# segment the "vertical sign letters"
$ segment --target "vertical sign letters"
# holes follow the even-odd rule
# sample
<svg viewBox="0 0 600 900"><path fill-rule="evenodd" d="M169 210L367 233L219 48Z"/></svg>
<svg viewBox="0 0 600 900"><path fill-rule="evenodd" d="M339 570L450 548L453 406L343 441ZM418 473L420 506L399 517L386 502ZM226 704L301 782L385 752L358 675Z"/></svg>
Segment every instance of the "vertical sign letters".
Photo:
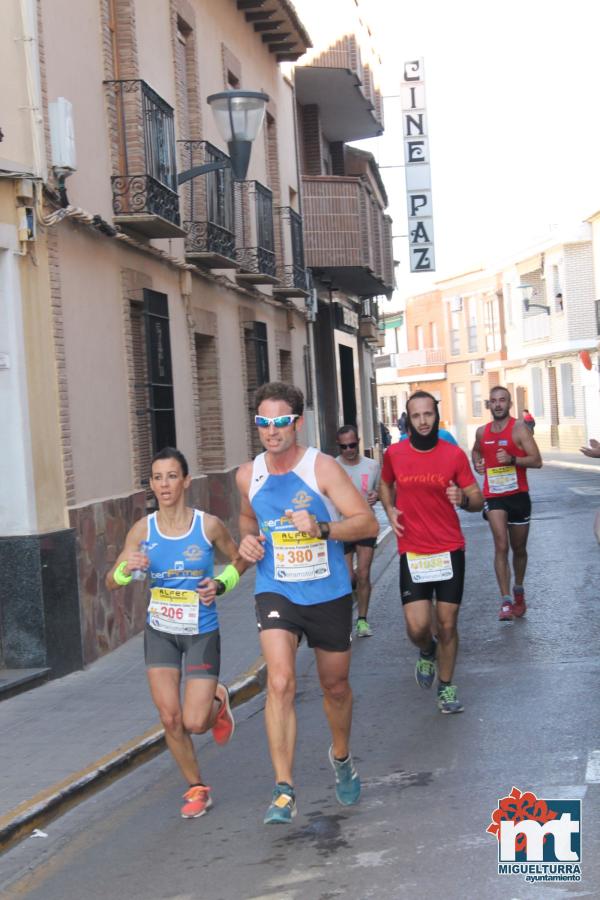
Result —
<svg viewBox="0 0 600 900"><path fill-rule="evenodd" d="M405 62L401 87L403 118L403 126L406 184L409 247L411 272L435 272L435 265L429 148L427 120L425 102L424 64L422 59Z"/></svg>

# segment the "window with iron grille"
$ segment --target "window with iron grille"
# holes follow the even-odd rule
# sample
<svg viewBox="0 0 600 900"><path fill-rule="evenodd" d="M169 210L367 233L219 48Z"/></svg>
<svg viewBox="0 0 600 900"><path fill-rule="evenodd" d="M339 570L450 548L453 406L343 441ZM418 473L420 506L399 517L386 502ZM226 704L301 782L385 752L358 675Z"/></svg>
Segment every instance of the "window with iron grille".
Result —
<svg viewBox="0 0 600 900"><path fill-rule="evenodd" d="M167 446L176 447L176 438L169 321L168 304L167 295L151 290L143 289L146 339L147 367L149 407L152 436L153 454Z"/></svg>
<svg viewBox="0 0 600 900"><path fill-rule="evenodd" d="M396 396L393 396L390 398L391 408L390 414L391 418L391 423L395 425L397 424L398 416L398 402Z"/></svg>
<svg viewBox="0 0 600 900"><path fill-rule="evenodd" d="M254 421L255 411L254 395L258 388L270 380L269 373L267 330L266 323L254 321L245 323L244 334L245 344L248 409L250 420L251 448L254 455L262 451L262 447Z"/></svg>

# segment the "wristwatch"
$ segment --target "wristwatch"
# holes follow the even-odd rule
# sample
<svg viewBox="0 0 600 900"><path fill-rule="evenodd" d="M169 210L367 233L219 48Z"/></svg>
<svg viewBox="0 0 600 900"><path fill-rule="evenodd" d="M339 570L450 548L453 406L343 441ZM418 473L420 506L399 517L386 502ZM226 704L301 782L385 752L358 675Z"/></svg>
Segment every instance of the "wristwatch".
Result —
<svg viewBox="0 0 600 900"><path fill-rule="evenodd" d="M220 596L226 592L226 586L224 582L218 579L215 579L217 585L216 590L216 596Z"/></svg>
<svg viewBox="0 0 600 900"><path fill-rule="evenodd" d="M330 524L327 522L317 522L318 527L320 532L319 537L324 540L328 540L330 533Z"/></svg>

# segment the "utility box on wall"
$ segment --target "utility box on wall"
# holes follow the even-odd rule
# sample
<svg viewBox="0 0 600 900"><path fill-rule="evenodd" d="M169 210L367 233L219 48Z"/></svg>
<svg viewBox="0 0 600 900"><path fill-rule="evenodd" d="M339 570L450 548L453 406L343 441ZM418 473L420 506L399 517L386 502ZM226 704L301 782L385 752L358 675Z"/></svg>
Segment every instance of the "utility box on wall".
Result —
<svg viewBox="0 0 600 900"><path fill-rule="evenodd" d="M52 161L53 168L71 172L77 171L72 103L63 97L59 97L58 99L49 103L49 114L51 141Z"/></svg>

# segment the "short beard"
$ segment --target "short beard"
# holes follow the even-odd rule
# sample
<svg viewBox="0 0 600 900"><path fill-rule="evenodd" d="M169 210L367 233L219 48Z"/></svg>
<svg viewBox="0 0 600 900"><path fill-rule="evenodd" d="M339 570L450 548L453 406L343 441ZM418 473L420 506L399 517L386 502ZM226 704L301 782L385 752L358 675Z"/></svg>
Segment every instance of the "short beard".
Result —
<svg viewBox="0 0 600 900"><path fill-rule="evenodd" d="M438 442L439 424L439 416L438 416L430 432L426 435L421 434L409 425L409 441L414 448L420 451L425 451L433 449Z"/></svg>

